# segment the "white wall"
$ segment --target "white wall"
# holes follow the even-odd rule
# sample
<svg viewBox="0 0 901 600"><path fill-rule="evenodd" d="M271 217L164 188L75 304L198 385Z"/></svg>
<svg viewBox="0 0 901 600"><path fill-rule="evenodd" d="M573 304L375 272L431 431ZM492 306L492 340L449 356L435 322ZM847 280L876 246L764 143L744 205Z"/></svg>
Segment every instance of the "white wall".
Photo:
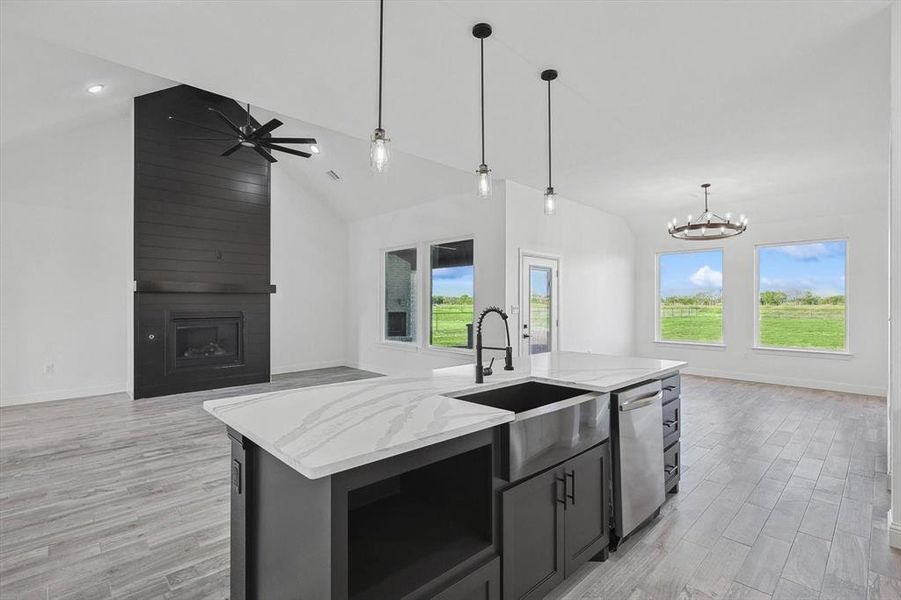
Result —
<svg viewBox="0 0 901 600"><path fill-rule="evenodd" d="M543 192L510 181L506 181L506 305L509 313L513 305L519 305L520 251L548 254L561 257L559 345L561 350L580 351L609 354L631 354L634 347L634 236L625 221L621 218L588 206L560 198L556 215L550 217L543 215ZM511 328L518 333L520 329L520 312L511 321ZM513 346L518 353L518 343Z"/></svg>
<svg viewBox="0 0 901 600"><path fill-rule="evenodd" d="M504 182L496 182L493 199L486 201L477 200L472 193L437 198L433 202L349 223L348 242L349 252L347 318L347 364L389 374L421 373L425 370L473 362L472 353L409 347L381 343L380 295L382 250L405 245L419 245L420 298L421 314L427 314L428 301L425 297L428 272L428 242L474 239L475 282L474 287L475 313L492 304L502 306L504 302ZM500 345L500 319L492 318L491 322L486 321L485 344ZM419 339L427 341L427 322L420 318Z"/></svg>
<svg viewBox="0 0 901 600"><path fill-rule="evenodd" d="M886 365L887 265L888 239L884 228L872 224L884 223L887 215L883 212L813 217L800 220L765 222L753 221L745 233L735 238L713 242L687 242L673 239L664 233L665 218L649 219L651 230L637 240L636 346L638 355L689 361L687 372L713 376L879 395L885 395L887 383ZM751 349L754 344L755 271L754 262L755 244L846 238L848 242L848 328L850 356L844 357ZM708 348L655 343L656 252L686 250L721 246L724 250L724 348Z"/></svg>
<svg viewBox="0 0 901 600"><path fill-rule="evenodd" d="M347 225L311 190L303 172L280 162L272 168L271 191L271 280L277 287L277 293L271 296L271 370L273 374L345 364L346 283L347 271Z"/></svg>
<svg viewBox="0 0 901 600"><path fill-rule="evenodd" d="M129 111L118 111L108 119L53 134L51 142L19 142L0 146L0 311L0 405L124 391L127 366L128 304L131 298L132 246L132 131Z"/></svg>

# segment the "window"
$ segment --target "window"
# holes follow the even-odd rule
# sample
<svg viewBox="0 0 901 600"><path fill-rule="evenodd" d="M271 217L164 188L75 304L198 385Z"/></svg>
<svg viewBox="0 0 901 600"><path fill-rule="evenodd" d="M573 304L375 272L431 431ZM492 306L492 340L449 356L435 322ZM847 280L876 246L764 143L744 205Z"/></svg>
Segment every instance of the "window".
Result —
<svg viewBox="0 0 901 600"><path fill-rule="evenodd" d="M658 341L670 341L717 344L723 342L723 249L658 254Z"/></svg>
<svg viewBox="0 0 901 600"><path fill-rule="evenodd" d="M431 294L430 303L430 345L445 348L473 348L473 309L474 283L473 240L432 244L430 254L431 259L430 286Z"/></svg>
<svg viewBox="0 0 901 600"><path fill-rule="evenodd" d="M406 248L384 252L384 283L383 332L385 341L416 343L417 325L417 248Z"/></svg>
<svg viewBox="0 0 901 600"><path fill-rule="evenodd" d="M794 244L758 246L757 251L758 280L757 343L761 347L842 351L847 349L846 302L846 269L847 245L845 241L824 241Z"/></svg>

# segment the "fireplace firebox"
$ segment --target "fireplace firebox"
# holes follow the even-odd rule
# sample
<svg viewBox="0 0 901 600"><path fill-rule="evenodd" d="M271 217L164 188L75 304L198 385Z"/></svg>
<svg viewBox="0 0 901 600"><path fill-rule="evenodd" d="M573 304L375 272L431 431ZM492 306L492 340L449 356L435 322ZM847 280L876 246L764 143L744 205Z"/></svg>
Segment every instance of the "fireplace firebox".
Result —
<svg viewBox="0 0 901 600"><path fill-rule="evenodd" d="M169 370L192 369L219 366L243 364L243 313L238 313L211 315L171 315L169 324L171 349L167 354Z"/></svg>

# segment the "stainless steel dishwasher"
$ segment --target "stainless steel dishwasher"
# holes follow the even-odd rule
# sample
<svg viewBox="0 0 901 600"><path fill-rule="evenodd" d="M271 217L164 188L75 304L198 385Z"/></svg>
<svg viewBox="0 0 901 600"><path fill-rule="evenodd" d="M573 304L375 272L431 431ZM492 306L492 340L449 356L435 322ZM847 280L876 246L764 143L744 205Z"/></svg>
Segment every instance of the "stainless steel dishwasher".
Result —
<svg viewBox="0 0 901 600"><path fill-rule="evenodd" d="M615 523L612 547L616 548L619 540L629 535L639 526L657 513L665 500L662 422L662 393L660 381L654 381L613 393L611 400L613 469L614 481L614 519Z"/></svg>

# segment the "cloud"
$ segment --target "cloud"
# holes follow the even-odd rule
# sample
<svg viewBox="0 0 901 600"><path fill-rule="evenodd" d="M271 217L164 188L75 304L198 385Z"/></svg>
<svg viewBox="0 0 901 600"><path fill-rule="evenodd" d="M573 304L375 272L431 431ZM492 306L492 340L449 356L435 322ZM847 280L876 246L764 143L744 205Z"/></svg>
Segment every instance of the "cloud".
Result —
<svg viewBox="0 0 901 600"><path fill-rule="evenodd" d="M812 244L792 245L780 246L772 249L796 260L808 262L817 261L825 257L832 256L833 252L825 243L810 243Z"/></svg>
<svg viewBox="0 0 901 600"><path fill-rule="evenodd" d="M701 288L718 288L722 287L722 272L714 270L708 264L701 267L689 277L689 281L694 285Z"/></svg>

